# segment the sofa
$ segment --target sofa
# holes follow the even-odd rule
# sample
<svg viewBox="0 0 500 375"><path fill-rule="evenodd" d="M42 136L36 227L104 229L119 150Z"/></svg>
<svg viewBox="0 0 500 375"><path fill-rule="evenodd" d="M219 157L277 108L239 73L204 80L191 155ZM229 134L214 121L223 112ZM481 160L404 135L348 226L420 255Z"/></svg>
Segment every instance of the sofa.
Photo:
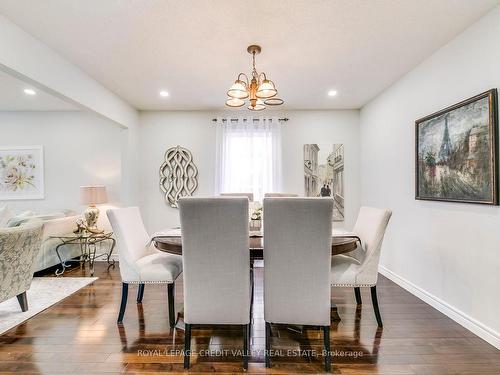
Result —
<svg viewBox="0 0 500 375"><path fill-rule="evenodd" d="M0 228L11 228L22 227L25 223L35 219L40 220L43 224L43 228L40 249L34 264L34 272L40 271L61 263L55 250L61 242L58 238L50 238L53 236L60 236L72 233L76 226L76 222L81 216L75 215L73 211L67 210L63 210L47 213L37 213L30 211L26 211L16 214L12 214L7 207L0 207ZM60 248L60 252L64 260L70 259L79 256L81 253L79 246L71 245L65 245Z"/></svg>
<svg viewBox="0 0 500 375"><path fill-rule="evenodd" d="M76 220L81 217L77 215L52 219L44 221L41 245L40 251L36 261L35 272L60 264L60 261L55 250L57 246L62 242L59 239L50 237L70 234L76 227ZM64 261L81 255L81 250L79 246L73 245L63 245L60 249L60 253Z"/></svg>

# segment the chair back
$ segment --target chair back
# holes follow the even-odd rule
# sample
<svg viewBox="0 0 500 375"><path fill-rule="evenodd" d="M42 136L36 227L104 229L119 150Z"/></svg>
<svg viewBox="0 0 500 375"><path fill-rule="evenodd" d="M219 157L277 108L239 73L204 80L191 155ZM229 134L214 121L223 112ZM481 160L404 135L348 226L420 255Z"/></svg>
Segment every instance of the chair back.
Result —
<svg viewBox="0 0 500 375"><path fill-rule="evenodd" d="M249 201L249 202L253 202L254 198L254 197L253 193L221 193L220 196L233 197L247 197Z"/></svg>
<svg viewBox="0 0 500 375"><path fill-rule="evenodd" d="M332 237L333 199L325 198L264 198L264 306L265 310L264 317L266 322L273 323L315 325L326 326L330 324L330 273Z"/></svg>
<svg viewBox="0 0 500 375"><path fill-rule="evenodd" d="M5 228L0 229L0 303L8 299L24 292L30 288L36 261L40 250L42 237L43 223L40 219L31 219L19 227Z"/></svg>
<svg viewBox="0 0 500 375"><path fill-rule="evenodd" d="M372 284L376 283L378 272L378 267L382 242L390 219L392 214L391 210L362 206L357 219L353 231L361 240L362 248L357 250L357 252L362 251L362 254L358 254L356 257L361 263L360 272L357 278L358 282Z"/></svg>
<svg viewBox="0 0 500 375"><path fill-rule="evenodd" d="M149 236L144 226L138 206L125 208L111 209L107 211L107 215L114 233L119 256L121 277L123 282L136 282L140 281L138 270L136 265L136 261L149 254L148 247Z"/></svg>
<svg viewBox="0 0 500 375"><path fill-rule="evenodd" d="M182 239L183 267L184 321L189 324L248 324L250 312L250 272L248 199L243 197L227 198L215 197L213 198L180 198L179 205Z"/></svg>
<svg viewBox="0 0 500 375"><path fill-rule="evenodd" d="M264 197L267 198L271 198L288 197L298 197L298 194L292 193L265 193Z"/></svg>

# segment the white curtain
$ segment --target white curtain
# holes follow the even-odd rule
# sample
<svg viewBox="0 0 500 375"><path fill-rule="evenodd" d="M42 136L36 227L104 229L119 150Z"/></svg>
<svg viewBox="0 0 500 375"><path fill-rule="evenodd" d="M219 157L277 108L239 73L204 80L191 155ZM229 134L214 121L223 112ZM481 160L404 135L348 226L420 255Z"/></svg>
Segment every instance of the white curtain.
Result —
<svg viewBox="0 0 500 375"><path fill-rule="evenodd" d="M215 190L216 194L229 193L250 192L254 194L254 200L261 200L266 192L281 192L281 126L277 118L271 118L267 119L262 117L255 120L251 117L245 118L241 117L236 121L231 121L229 117L224 122L221 117L217 119L216 164L216 173Z"/></svg>

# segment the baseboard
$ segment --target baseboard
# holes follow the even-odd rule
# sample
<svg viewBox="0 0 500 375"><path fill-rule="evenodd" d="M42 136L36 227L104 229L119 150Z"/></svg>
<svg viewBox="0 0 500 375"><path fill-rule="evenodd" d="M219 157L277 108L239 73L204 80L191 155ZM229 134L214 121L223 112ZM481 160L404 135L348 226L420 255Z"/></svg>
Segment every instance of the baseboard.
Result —
<svg viewBox="0 0 500 375"><path fill-rule="evenodd" d="M497 348L500 349L500 334L447 303L431 294L409 281L393 272L385 267L380 265L379 270L380 273L406 290L433 307L481 338Z"/></svg>

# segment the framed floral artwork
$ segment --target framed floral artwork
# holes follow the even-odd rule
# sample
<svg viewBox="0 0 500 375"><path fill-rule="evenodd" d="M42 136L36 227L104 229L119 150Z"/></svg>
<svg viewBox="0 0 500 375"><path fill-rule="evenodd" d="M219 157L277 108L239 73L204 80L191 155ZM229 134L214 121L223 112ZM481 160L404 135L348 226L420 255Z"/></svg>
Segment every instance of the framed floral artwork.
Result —
<svg viewBox="0 0 500 375"><path fill-rule="evenodd" d="M0 200L27 199L44 199L44 194L43 150L43 146L4 147L0 146Z"/></svg>

